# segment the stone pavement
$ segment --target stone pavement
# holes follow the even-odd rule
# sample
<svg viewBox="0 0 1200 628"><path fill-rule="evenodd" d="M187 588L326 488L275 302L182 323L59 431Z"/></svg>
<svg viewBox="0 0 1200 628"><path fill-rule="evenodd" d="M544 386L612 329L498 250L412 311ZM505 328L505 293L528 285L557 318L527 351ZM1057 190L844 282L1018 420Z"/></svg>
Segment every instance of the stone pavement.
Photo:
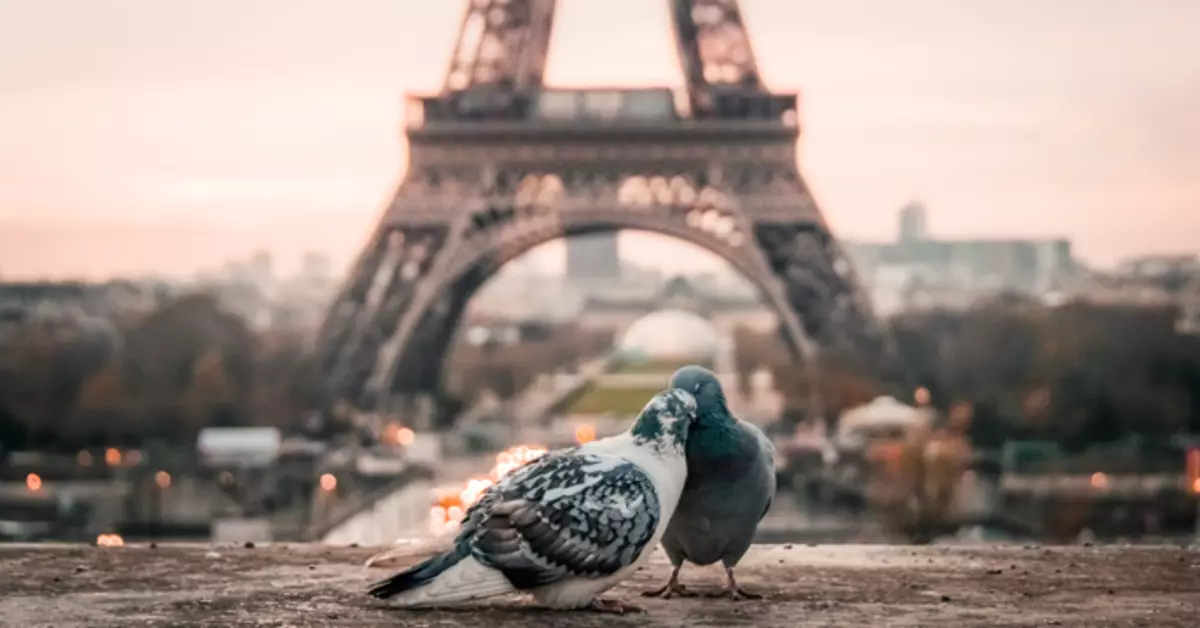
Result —
<svg viewBox="0 0 1200 628"><path fill-rule="evenodd" d="M755 546L739 570L743 587L767 594L765 600L733 602L720 599L645 600L637 592L658 584L667 574L665 558L657 551L652 564L609 594L644 607L647 613L621 616L540 610L517 598L454 611L408 611L392 609L361 594L366 584L388 573L387 569L364 567L364 561L378 550L305 545L210 547L193 545L98 547L59 545L0 545L0 626L16 628L86 626L108 627L163 626L369 626L527 628L611 626L777 627L810 626L1075 626L1093 628L1112 626L1194 627L1200 624L1200 550L1175 546L1041 547L1037 546L919 547L872 545ZM683 573L683 582L694 589L715 591L720 583L720 569L689 567ZM404 550L400 564L418 560L413 550Z"/></svg>

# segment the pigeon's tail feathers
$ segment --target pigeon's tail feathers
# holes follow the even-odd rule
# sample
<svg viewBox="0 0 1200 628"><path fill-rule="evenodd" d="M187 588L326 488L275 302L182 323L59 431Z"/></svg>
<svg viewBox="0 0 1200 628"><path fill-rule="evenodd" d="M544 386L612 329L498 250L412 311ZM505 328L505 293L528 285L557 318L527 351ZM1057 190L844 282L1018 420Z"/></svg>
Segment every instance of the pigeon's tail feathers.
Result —
<svg viewBox="0 0 1200 628"><path fill-rule="evenodd" d="M412 608L445 605L481 599L515 591L514 587L500 571L487 567L473 558L452 550L434 557L372 585L367 594L385 600L396 606Z"/></svg>
<svg viewBox="0 0 1200 628"><path fill-rule="evenodd" d="M426 585L461 561L463 557L460 553L453 549L447 552L441 553L371 585L367 594L382 599L390 598L409 590L415 589Z"/></svg>

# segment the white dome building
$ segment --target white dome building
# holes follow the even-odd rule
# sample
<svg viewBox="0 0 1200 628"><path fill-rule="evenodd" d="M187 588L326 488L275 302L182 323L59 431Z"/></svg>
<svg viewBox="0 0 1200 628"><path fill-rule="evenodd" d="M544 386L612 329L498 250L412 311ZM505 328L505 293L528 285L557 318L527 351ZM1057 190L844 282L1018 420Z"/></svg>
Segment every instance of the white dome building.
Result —
<svg viewBox="0 0 1200 628"><path fill-rule="evenodd" d="M617 346L622 354L640 357L649 360L673 360L712 361L719 349L719 339L711 322L696 314L680 310L663 310L648 314L631 325Z"/></svg>

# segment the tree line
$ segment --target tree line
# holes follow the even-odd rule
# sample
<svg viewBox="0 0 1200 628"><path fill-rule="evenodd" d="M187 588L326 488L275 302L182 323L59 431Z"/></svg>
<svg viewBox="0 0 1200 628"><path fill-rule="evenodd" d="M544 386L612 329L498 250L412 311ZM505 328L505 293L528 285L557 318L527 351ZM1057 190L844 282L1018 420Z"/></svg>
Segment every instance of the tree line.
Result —
<svg viewBox="0 0 1200 628"><path fill-rule="evenodd" d="M9 450L27 447L73 451L83 447L139 444L152 440L190 446L198 430L210 426L272 425L289 432L301 431L308 416L333 405L311 354L310 340L292 333L255 332L208 294L188 294L167 302L145 316L111 321L110 329L75 323L31 320L10 331L0 349L0 442ZM970 310L910 313L890 321L899 357L910 379L904 386L927 388L932 405L947 412L954 405L971 408L970 436L977 445L993 446L1011 438L1055 440L1071 448L1136 435L1153 438L1185 432L1200 433L1200 337L1177 332L1172 308L1077 304L1051 308L1015 298L979 304ZM457 343L447 359L444 402L459 409L470 406L487 390L499 398L513 397L544 373L574 369L584 360L612 348L612 333L581 329L571 323L543 326L516 342ZM823 357L814 381L804 365L794 364L776 336L740 329L735 332L735 363L741 386L748 388L751 374L762 367L770 371L785 403L785 420L803 419L818 410L830 419L894 387L894 382L876 382L834 354Z"/></svg>
<svg viewBox="0 0 1200 628"><path fill-rule="evenodd" d="M291 430L298 427L308 411L324 402L321 380L304 339L293 334L253 332L242 318L223 309L215 296L199 293L172 299L145 316L109 321L107 328L79 320L27 320L7 334L0 369L0 438L11 450L20 447L69 451L84 447L135 446L151 441L191 444L203 427L269 425Z"/></svg>
<svg viewBox="0 0 1200 628"><path fill-rule="evenodd" d="M978 446L996 446L1009 439L1053 440L1071 449L1138 436L1155 440L1181 433L1200 433L1200 337L1176 331L1177 312L1174 308L1075 303L1053 308L1014 297L986 301L966 310L946 310L904 314L891 320L898 356L910 379L906 386L927 388L931 404L945 413L955 406L970 409L969 437ZM814 386L803 366L792 364L776 338L740 329L736 334L736 365L743 383L758 367L770 369L787 408L797 417L807 416ZM888 388L886 384L863 377L833 356L820 365L817 385L827 418L833 419L845 409L867 402ZM914 403L910 392L902 401Z"/></svg>
<svg viewBox="0 0 1200 628"><path fill-rule="evenodd" d="M99 326L93 321L29 319L8 330L0 347L0 448L10 450L29 448L73 452L85 447L140 446L150 442L189 448L202 428L213 426L275 426L290 434L311 430L309 417L320 416L324 431L339 429L341 417L313 358L311 339L296 333L254 332L241 317L224 309L216 296L197 292L169 300L144 316L113 320ZM524 343L472 346L459 342L446 361L451 374L442 400L461 408L473 403L486 388L502 398L515 395L541 374L574 364L611 346L611 335L561 325L547 327Z"/></svg>

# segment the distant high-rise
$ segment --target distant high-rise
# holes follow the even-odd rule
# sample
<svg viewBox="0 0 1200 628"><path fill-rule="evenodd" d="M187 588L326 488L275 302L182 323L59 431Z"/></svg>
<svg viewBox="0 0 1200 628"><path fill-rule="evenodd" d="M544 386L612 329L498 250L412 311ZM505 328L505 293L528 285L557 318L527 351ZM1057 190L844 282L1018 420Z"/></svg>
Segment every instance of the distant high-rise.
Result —
<svg viewBox="0 0 1200 628"><path fill-rule="evenodd" d="M259 250L253 255L247 264L247 271L251 281L260 285L270 283L273 278L273 258L270 252L263 250Z"/></svg>
<svg viewBox="0 0 1200 628"><path fill-rule="evenodd" d="M599 234L593 234L568 238L566 242L566 275L567 279L598 281L615 281L621 278L621 270L616 231Z"/></svg>
<svg viewBox="0 0 1200 628"><path fill-rule="evenodd" d="M313 251L309 251L304 253L301 264L301 272L307 279L314 280L324 280L332 277L332 262L329 256L323 252Z"/></svg>
<svg viewBox="0 0 1200 628"><path fill-rule="evenodd" d="M911 202L901 209L899 215L899 238L901 242L910 242L928 239L927 222L927 216L925 207L917 202Z"/></svg>

